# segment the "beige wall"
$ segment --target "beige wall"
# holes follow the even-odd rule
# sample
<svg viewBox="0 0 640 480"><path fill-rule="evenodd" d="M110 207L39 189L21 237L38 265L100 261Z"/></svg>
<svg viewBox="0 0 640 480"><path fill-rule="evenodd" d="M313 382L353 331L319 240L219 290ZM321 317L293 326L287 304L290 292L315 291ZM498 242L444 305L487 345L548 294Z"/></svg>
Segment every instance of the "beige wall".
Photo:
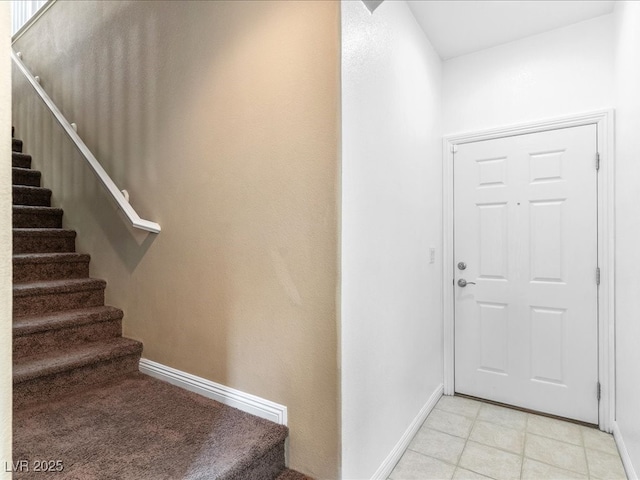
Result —
<svg viewBox="0 0 640 480"><path fill-rule="evenodd" d="M6 2L0 2L0 49L2 61L0 68L0 130L5 140L0 143L0 166L0 373L0 467L0 479L11 479L11 473L5 471L5 462L11 462L11 398L12 380L11 376L12 306L12 262L11 257L12 247L11 224L11 172L9 132L11 117L11 88L9 48L10 36L10 4Z"/></svg>
<svg viewBox="0 0 640 480"><path fill-rule="evenodd" d="M80 134L121 188L126 188L140 216L160 223L163 230L158 236L135 233L128 228L87 168L23 81L15 77L14 122L47 186L53 188L53 202L65 208L65 225L79 230L78 249L92 254L92 276L108 279L107 302L125 310L125 335L144 341L144 357L288 406L289 412L291 466L321 479L338 477L338 384L337 341L339 88L339 4L327 1L131 2L68 2L60 0L14 45L70 121L77 122Z"/></svg>

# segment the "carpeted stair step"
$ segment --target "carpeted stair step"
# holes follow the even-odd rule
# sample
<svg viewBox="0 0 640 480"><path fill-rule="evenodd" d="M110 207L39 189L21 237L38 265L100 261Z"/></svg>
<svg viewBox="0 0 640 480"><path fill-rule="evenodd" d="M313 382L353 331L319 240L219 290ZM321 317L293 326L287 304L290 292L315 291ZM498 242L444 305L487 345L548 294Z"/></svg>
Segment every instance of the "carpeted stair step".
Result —
<svg viewBox="0 0 640 480"><path fill-rule="evenodd" d="M75 252L76 231L57 228L45 228L41 229L33 228L13 228L13 254L47 252Z"/></svg>
<svg viewBox="0 0 640 480"><path fill-rule="evenodd" d="M30 253L26 254L17 254L13 255L13 283L20 283L44 281L62 279L81 278L85 278L89 276L89 268L90 256L86 254L74 253Z"/></svg>
<svg viewBox="0 0 640 480"><path fill-rule="evenodd" d="M12 185L23 185L34 186L39 187L41 180L41 173L40 171L24 168L12 167Z"/></svg>
<svg viewBox="0 0 640 480"><path fill-rule="evenodd" d="M12 151L15 152L22 152L23 148L23 141L19 139L12 138Z"/></svg>
<svg viewBox="0 0 640 480"><path fill-rule="evenodd" d="M58 208L33 206L27 206L13 205L13 228L62 228L62 222L63 210Z"/></svg>
<svg viewBox="0 0 640 480"><path fill-rule="evenodd" d="M90 342L94 342L121 337L123 312L119 309L109 306L102 306L75 310L66 310L45 315L18 317L13 323L13 361L40 353L68 348Z"/></svg>
<svg viewBox="0 0 640 480"><path fill-rule="evenodd" d="M13 314L14 318L22 316L36 315L64 310L91 307L104 305L104 290L107 284L104 280L85 278L83 279L68 279L43 282L36 282L13 285Z"/></svg>
<svg viewBox="0 0 640 480"><path fill-rule="evenodd" d="M87 344L72 348L66 348L60 351L48 352L14 361L13 370L13 408L22 408L30 404L46 402L72 394L76 394L93 387L107 383L117 378L136 372L142 350L142 343L123 337Z"/></svg>
<svg viewBox="0 0 640 480"><path fill-rule="evenodd" d="M31 155L19 152L14 151L12 154L12 167L14 167L30 169L31 167L32 158Z"/></svg>
<svg viewBox="0 0 640 480"><path fill-rule="evenodd" d="M12 188L13 198L13 205L34 206L42 206L51 207L51 190L39 187L18 185L14 185Z"/></svg>
<svg viewBox="0 0 640 480"><path fill-rule="evenodd" d="M284 469L284 443L288 433L287 427L270 422L169 384L138 373L97 388L53 402L14 412L13 458L36 458L46 451L47 457L64 461L64 478L84 478L154 480L159 479L274 480ZM15 472L14 479L30 478L31 472Z"/></svg>
<svg viewBox="0 0 640 480"><path fill-rule="evenodd" d="M289 469L285 469L284 471L279 474L276 480L313 480L312 478L294 470Z"/></svg>

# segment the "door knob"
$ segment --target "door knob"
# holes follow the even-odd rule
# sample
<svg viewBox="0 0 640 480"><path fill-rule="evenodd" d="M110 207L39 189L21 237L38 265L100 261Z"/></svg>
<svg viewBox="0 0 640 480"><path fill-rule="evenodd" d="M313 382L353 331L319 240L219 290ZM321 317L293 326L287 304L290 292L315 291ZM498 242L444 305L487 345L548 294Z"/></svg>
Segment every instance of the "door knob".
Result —
<svg viewBox="0 0 640 480"><path fill-rule="evenodd" d="M458 269L460 270L464 270L468 267L467 266L465 262L459 262L457 265Z"/></svg>
<svg viewBox="0 0 640 480"><path fill-rule="evenodd" d="M475 285L477 283L473 282L469 282L462 278L460 279L459 279L457 283L459 287L465 287L469 284L471 284Z"/></svg>

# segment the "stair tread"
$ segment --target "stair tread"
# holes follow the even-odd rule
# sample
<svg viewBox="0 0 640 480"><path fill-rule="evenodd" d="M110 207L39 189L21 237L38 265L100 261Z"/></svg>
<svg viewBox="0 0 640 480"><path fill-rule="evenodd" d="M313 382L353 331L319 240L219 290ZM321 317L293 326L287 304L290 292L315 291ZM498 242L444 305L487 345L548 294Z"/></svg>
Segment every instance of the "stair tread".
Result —
<svg viewBox="0 0 640 480"><path fill-rule="evenodd" d="M40 186L42 176L40 171L35 170L28 168L17 167L12 165L12 185L23 185Z"/></svg>
<svg viewBox="0 0 640 480"><path fill-rule="evenodd" d="M74 230L58 228L26 228L13 228L13 234L17 236L24 236L59 237L76 237L76 231Z"/></svg>
<svg viewBox="0 0 640 480"><path fill-rule="evenodd" d="M20 297L41 294L46 294L65 293L86 290L94 290L106 288L106 281L101 279L87 278L82 278L78 279L65 279L42 281L23 283L13 285L13 297Z"/></svg>
<svg viewBox="0 0 640 480"><path fill-rule="evenodd" d="M43 206L50 207L52 194L51 190L43 187L30 185L21 185L13 184L12 189L12 201L13 205L34 206Z"/></svg>
<svg viewBox="0 0 640 480"><path fill-rule="evenodd" d="M12 166L12 171L14 171L22 173L31 174L40 176L41 172L40 171L29 168Z"/></svg>
<svg viewBox="0 0 640 480"><path fill-rule="evenodd" d="M26 227L13 227L13 249L14 254L29 253L62 252L76 252L75 244L76 232L73 230L55 227L41 228Z"/></svg>
<svg viewBox="0 0 640 480"><path fill-rule="evenodd" d="M34 333L65 328L106 321L123 319L123 311L117 308L110 306L99 306L79 309L61 311L37 315L32 315L16 318L13 322L13 333L14 337L28 335Z"/></svg>
<svg viewBox="0 0 640 480"><path fill-rule="evenodd" d="M13 366L13 383L15 384L77 368L88 365L99 363L110 359L133 354L139 354L142 350L142 342L122 337L90 343L60 351L47 352L37 355L15 360Z"/></svg>
<svg viewBox="0 0 640 480"><path fill-rule="evenodd" d="M30 168L32 160L31 155L19 152L12 152L12 166L15 167ZM26 164L28 166L23 166Z"/></svg>
<svg viewBox="0 0 640 480"><path fill-rule="evenodd" d="M277 480L312 480L311 478L297 471L289 469L286 469L280 473L276 479Z"/></svg>
<svg viewBox="0 0 640 480"><path fill-rule="evenodd" d="M64 328L106 321L123 319L123 311L115 307L106 306L90 307L79 309L67 310L37 315L32 315L16 318L13 323L13 332L14 336L20 336L38 332Z"/></svg>
<svg viewBox="0 0 640 480"><path fill-rule="evenodd" d="M153 378L136 373L112 383L55 401L14 412L14 455L18 458L34 458L45 443L49 457L65 459L65 476L76 478L214 478L222 480L255 478L245 474L247 466L254 465L285 440L288 433L287 428ZM122 461L127 452L136 452L130 461ZM284 455L278 459L282 466L278 471L284 467ZM90 462L85 459L107 459Z"/></svg>
<svg viewBox="0 0 640 480"><path fill-rule="evenodd" d="M28 185L13 184L11 188L15 191L34 192L51 192L51 190L47 188L43 187L34 186Z"/></svg>
<svg viewBox="0 0 640 480"><path fill-rule="evenodd" d="M37 213L58 214L62 214L63 210L61 208L53 207L38 206L18 205L13 205L13 210L22 213Z"/></svg>
<svg viewBox="0 0 640 480"><path fill-rule="evenodd" d="M85 263L90 261L90 255L82 253L72 252L54 252L48 253L29 253L13 254L13 261L14 265L18 264L33 263L53 263L76 262L81 262Z"/></svg>

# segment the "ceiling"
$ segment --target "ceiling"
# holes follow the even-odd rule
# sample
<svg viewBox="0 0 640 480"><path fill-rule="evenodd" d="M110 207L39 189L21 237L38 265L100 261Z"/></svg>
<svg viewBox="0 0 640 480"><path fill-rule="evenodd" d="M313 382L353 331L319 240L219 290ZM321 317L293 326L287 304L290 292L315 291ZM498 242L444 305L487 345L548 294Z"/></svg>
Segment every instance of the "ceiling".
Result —
<svg viewBox="0 0 640 480"><path fill-rule="evenodd" d="M411 10L437 52L443 60L491 47L613 12L615 1L544 0L411 0L407 2Z"/></svg>

